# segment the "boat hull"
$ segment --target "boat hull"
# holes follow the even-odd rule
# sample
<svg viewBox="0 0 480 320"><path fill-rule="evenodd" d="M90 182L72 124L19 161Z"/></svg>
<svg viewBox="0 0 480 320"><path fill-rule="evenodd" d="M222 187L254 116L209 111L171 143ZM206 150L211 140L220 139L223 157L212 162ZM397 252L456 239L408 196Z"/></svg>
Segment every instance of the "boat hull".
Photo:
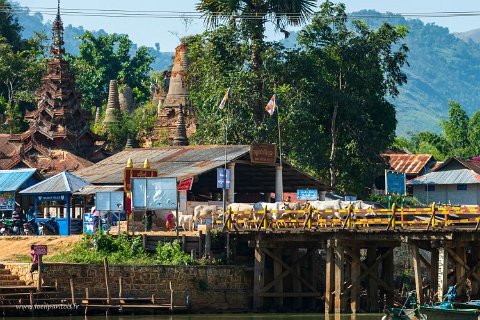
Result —
<svg viewBox="0 0 480 320"><path fill-rule="evenodd" d="M420 320L422 319L418 317L419 314L417 310L413 309L408 309L392 308L391 311L392 319L395 320Z"/></svg>
<svg viewBox="0 0 480 320"><path fill-rule="evenodd" d="M480 310L474 309L445 309L430 307L420 307L420 313L422 314L422 318L426 320L480 320Z"/></svg>

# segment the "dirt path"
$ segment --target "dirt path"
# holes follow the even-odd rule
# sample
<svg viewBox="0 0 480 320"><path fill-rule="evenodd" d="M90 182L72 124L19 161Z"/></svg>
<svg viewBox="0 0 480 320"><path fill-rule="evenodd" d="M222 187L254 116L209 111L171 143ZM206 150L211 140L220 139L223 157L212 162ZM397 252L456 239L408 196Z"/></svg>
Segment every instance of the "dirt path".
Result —
<svg viewBox="0 0 480 320"><path fill-rule="evenodd" d="M31 244L37 244L48 245L48 254L54 254L66 250L81 239L83 235L76 235L72 236L4 236L0 237L0 262L31 262L30 250Z"/></svg>

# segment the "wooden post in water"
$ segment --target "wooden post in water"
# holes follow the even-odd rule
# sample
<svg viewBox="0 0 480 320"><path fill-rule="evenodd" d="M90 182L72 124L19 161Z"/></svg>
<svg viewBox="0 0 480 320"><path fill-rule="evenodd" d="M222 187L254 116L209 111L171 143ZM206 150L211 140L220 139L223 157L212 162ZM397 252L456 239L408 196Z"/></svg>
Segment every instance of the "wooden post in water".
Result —
<svg viewBox="0 0 480 320"><path fill-rule="evenodd" d="M326 255L325 281L325 313L329 313L333 311L333 294L332 294L335 281L334 274L335 267L334 262L335 264L334 253L334 249L331 244L332 240L328 240L327 244Z"/></svg>
<svg viewBox="0 0 480 320"><path fill-rule="evenodd" d="M75 305L75 296L74 281L72 277L70 280L71 299L71 304L74 305Z"/></svg>
<svg viewBox="0 0 480 320"><path fill-rule="evenodd" d="M104 271L106 288L107 296L107 303L109 304L111 303L111 299L109 283L109 278L108 261L106 255L104 258Z"/></svg>
<svg viewBox="0 0 480 320"><path fill-rule="evenodd" d="M201 257L203 256L203 246L202 241L203 243L202 239L203 233L200 229L199 234L198 247L199 253L198 251L198 256Z"/></svg>
<svg viewBox="0 0 480 320"><path fill-rule="evenodd" d="M279 278L283 271L283 268L281 262L283 260L282 253L282 248L277 248L273 250L273 254L280 260L273 260L274 268L274 278L275 280ZM275 299L275 303L277 310L283 308L283 297L280 295L283 293L283 289L284 279L278 280L274 287L275 293L278 294L277 298Z"/></svg>
<svg viewBox="0 0 480 320"><path fill-rule="evenodd" d="M378 291L378 284L376 280L372 277L368 277L368 289L367 293L368 299L368 312L378 312L379 310L378 302L379 298ZM369 268L374 265L377 258L377 250L376 246L371 246L367 248L367 263ZM374 274L378 274L378 265L374 270Z"/></svg>
<svg viewBox="0 0 480 320"><path fill-rule="evenodd" d="M455 271L457 296L462 296L466 293L465 286L466 283L464 278L466 271L465 264L466 266L466 247L464 246L463 246L455 248L454 254L456 254L455 261Z"/></svg>
<svg viewBox="0 0 480 320"><path fill-rule="evenodd" d="M351 290L351 313L356 314L360 309L360 293L361 289L360 276L361 263L360 258L360 248L357 246L353 246L352 251L353 255L351 265L351 281L352 285Z"/></svg>
<svg viewBox="0 0 480 320"><path fill-rule="evenodd" d="M423 305L425 302L423 291L423 287L421 271L421 261L419 249L418 245L415 242L412 246L413 265L414 269L414 279L416 288L416 292L417 300L420 305Z"/></svg>
<svg viewBox="0 0 480 320"><path fill-rule="evenodd" d="M119 280L119 298L121 299L123 296L123 279L120 275Z"/></svg>
<svg viewBox="0 0 480 320"><path fill-rule="evenodd" d="M343 247L337 241L335 245L335 303L334 308L336 313L345 313L345 298L343 295L343 287L345 275L344 271L345 255Z"/></svg>
<svg viewBox="0 0 480 320"><path fill-rule="evenodd" d="M253 306L255 310L263 309L263 296L261 296L261 292L264 285L264 278L265 258L265 254L259 245L258 239L255 248L254 276L254 285L253 302Z"/></svg>

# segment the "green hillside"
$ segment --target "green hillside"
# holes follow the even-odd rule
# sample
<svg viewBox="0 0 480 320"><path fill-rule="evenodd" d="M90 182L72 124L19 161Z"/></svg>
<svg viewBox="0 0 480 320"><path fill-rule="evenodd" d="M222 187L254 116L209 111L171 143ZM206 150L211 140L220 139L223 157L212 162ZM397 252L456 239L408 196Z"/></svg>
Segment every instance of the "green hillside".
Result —
<svg viewBox="0 0 480 320"><path fill-rule="evenodd" d="M454 35L463 40L467 41L472 40L473 42L480 43L480 28L479 28L477 29L476 29L464 32L454 33Z"/></svg>
<svg viewBox="0 0 480 320"><path fill-rule="evenodd" d="M408 62L411 66L404 68L408 78L408 83L401 88L399 97L393 101L397 110L397 135L406 136L408 132L431 131L441 131L437 123L448 116L448 99L458 101L470 116L480 107L480 45L471 41L464 41L451 34L448 29L432 24L427 24L417 19L408 19L388 13L388 18L384 15L375 11L364 10L352 14L356 17L365 16L364 20L371 26L375 28L385 21L391 24L407 26L410 32L405 41L410 49ZM295 33L284 44L288 46L295 46Z"/></svg>

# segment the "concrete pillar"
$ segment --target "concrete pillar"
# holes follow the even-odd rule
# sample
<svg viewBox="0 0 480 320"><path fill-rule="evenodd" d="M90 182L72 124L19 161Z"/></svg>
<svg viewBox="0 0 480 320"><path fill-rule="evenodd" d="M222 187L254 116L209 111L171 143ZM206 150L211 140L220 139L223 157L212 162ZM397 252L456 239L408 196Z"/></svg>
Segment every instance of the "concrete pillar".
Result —
<svg viewBox="0 0 480 320"><path fill-rule="evenodd" d="M227 198L230 203L234 203L235 183L235 163L228 163L228 168L230 171L230 187L228 190L228 194Z"/></svg>
<svg viewBox="0 0 480 320"><path fill-rule="evenodd" d="M438 249L439 255L438 253L439 258L438 269L438 297L439 301L443 301L443 296L447 293L448 287L448 251L444 244L443 246Z"/></svg>
<svg viewBox="0 0 480 320"><path fill-rule="evenodd" d="M179 191L179 212L181 212L185 214L187 211L187 191Z"/></svg>
<svg viewBox="0 0 480 320"><path fill-rule="evenodd" d="M277 202L279 202L283 200L283 168L281 164L276 164L275 186L275 198Z"/></svg>

